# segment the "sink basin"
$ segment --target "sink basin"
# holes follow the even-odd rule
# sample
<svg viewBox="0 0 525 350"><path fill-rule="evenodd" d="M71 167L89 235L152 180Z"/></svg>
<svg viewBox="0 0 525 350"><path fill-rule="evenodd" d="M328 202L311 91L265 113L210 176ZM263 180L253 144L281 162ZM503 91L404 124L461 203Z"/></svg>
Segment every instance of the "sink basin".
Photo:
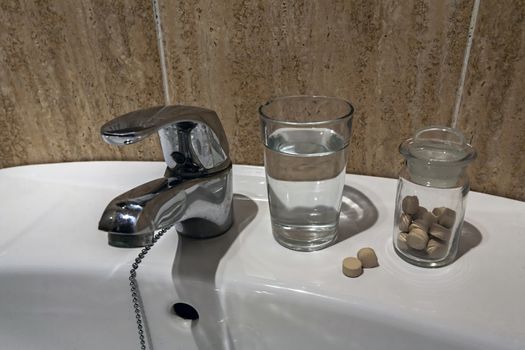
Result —
<svg viewBox="0 0 525 350"><path fill-rule="evenodd" d="M321 251L304 253L287 250L274 241L271 232L263 167L234 166L234 226L225 235L207 240L184 239L171 230L152 248L137 271L152 349L233 349L252 350L287 349L525 349L525 262L522 251L525 244L525 203L479 193L470 193L459 258L451 265L437 269L424 269L407 264L394 253L391 241L396 180L347 174L339 238L335 244ZM0 345L6 349L139 349L134 313L131 305L128 280L130 267L140 249L121 249L108 246L106 233L97 230L98 220L107 203L120 193L163 174L164 162L82 162L18 167L0 170ZM341 261L366 246L374 247L381 265L354 279L346 278L341 272ZM172 310L175 303L189 303L198 313L198 320L186 319Z"/></svg>

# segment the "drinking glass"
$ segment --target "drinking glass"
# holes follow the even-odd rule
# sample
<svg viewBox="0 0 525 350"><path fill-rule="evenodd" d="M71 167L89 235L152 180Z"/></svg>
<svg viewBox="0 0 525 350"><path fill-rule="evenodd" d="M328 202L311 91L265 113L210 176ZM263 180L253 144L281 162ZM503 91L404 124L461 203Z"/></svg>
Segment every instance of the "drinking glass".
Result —
<svg viewBox="0 0 525 350"><path fill-rule="evenodd" d="M273 235L277 242L290 249L301 251L314 251L328 246L336 237L346 171L347 155L351 132L353 108L349 102L338 98L319 96L288 96L276 98L265 103L259 108L263 140L265 147L265 165L269 204Z"/></svg>

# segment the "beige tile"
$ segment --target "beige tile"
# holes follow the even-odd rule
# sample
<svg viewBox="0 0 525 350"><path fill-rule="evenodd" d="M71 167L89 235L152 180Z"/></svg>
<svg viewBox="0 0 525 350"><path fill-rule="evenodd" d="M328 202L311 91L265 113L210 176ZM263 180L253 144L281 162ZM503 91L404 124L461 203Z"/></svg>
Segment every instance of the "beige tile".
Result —
<svg viewBox="0 0 525 350"><path fill-rule="evenodd" d="M145 144L120 148L103 143L99 134L100 126L115 115L163 102L160 80L160 70L152 11L149 3L84 1L80 2L63 0L59 1L0 1L0 102L0 167L22 164L97 159L161 159L161 153L157 141L153 139Z"/></svg>
<svg viewBox="0 0 525 350"><path fill-rule="evenodd" d="M507 1L483 0L481 4L470 59L458 126L463 130L478 152L478 158L470 169L472 189L518 199L525 200L525 64L525 5L523 1Z"/></svg>
<svg viewBox="0 0 525 350"><path fill-rule="evenodd" d="M263 155L259 132L257 106L272 96L290 94L320 94L333 95L351 100L357 109L349 165L350 172L395 177L401 161L397 148L398 144L416 129L429 124L449 124L466 41L472 1L305 1L234 1L220 2L208 0L174 2L161 0L161 12L166 43L170 90L173 102L203 105L217 110L225 126L232 148L232 159L238 163L262 164Z"/></svg>

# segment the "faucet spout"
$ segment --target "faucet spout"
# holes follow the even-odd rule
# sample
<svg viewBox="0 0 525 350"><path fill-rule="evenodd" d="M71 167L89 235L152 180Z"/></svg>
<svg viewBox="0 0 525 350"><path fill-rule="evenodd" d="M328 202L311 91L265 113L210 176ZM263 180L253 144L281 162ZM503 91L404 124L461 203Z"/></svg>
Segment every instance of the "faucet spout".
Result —
<svg viewBox="0 0 525 350"><path fill-rule="evenodd" d="M180 234L196 238L210 238L226 232L232 224L232 187L231 170L231 166L222 171L197 178L185 179L177 176L160 178L146 183L116 197L106 207L99 222L98 229L108 232L108 241L109 245L128 248L145 246L152 243L154 231L176 224L176 230Z"/></svg>

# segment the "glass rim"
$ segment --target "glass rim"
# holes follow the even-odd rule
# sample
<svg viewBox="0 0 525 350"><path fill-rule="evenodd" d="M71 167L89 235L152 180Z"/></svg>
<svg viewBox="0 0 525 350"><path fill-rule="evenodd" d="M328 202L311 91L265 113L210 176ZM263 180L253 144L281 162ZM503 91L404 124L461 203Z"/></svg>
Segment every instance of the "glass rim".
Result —
<svg viewBox="0 0 525 350"><path fill-rule="evenodd" d="M322 95L290 95L288 96L281 96L270 99L264 103L260 105L258 109L259 113L259 117L263 120L273 123L292 126L316 126L337 123L353 118L354 109L353 105L347 100L341 98ZM299 98L317 98L327 100L331 100L341 102L345 104L348 108L348 111L342 115L330 120L312 121L296 122L298 121L289 121L281 119L276 119L271 117L265 113L263 109L272 103L278 101L288 99L296 99Z"/></svg>

